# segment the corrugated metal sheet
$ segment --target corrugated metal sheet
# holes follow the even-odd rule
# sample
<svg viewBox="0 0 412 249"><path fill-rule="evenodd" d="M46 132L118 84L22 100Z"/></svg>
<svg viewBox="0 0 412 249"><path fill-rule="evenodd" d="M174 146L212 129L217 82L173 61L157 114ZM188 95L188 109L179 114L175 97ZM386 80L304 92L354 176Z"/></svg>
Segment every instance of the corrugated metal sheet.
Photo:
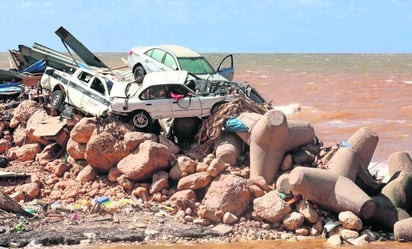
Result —
<svg viewBox="0 0 412 249"><path fill-rule="evenodd" d="M108 66L106 65L97 57L89 50L79 41L68 31L63 27L62 26L57 30L55 32L61 39L63 43L68 45L76 54L78 56L87 64L90 66L108 68Z"/></svg>
<svg viewBox="0 0 412 249"><path fill-rule="evenodd" d="M29 64L29 65L34 63L39 60L44 59L47 61L47 65L48 65L57 69L62 70L66 70L71 67L76 67L79 65L76 65L70 57L66 57L66 58L53 54L38 48L34 49L31 48L23 45L19 45L19 50L22 56L26 59Z"/></svg>

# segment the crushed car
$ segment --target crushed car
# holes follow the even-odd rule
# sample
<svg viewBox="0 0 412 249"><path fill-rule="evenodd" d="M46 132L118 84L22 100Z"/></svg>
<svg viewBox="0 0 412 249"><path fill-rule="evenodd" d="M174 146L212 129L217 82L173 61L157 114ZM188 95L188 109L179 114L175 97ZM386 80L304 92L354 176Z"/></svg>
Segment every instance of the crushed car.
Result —
<svg viewBox="0 0 412 249"><path fill-rule="evenodd" d="M202 118L207 117L214 113L220 105L234 100L234 95L229 93L224 89L219 90L217 89L213 92L196 92L187 85L193 84L191 77L187 71L166 71L162 72L155 72L147 74L141 85L134 82L130 82L125 85L116 86L112 88L110 100L110 113L116 114L128 118L136 129L145 129L151 126L154 119L194 117Z"/></svg>
<svg viewBox="0 0 412 249"><path fill-rule="evenodd" d="M235 87L241 90L244 95L257 103L262 104L268 103L254 88L249 85L245 85L241 83L233 81L234 70L233 55L229 54L223 58L216 70L211 65L207 59L200 54L188 48L177 45L160 45L158 46L147 46L135 47L130 50L127 60L128 67L132 72L136 82L141 83L146 75L151 72L168 71L174 71L179 70L188 71L191 76L195 79L195 83L202 85L207 84L221 87Z"/></svg>
<svg viewBox="0 0 412 249"><path fill-rule="evenodd" d="M127 60L128 66L133 73L135 79L138 83L142 82L145 75L151 72L164 71L172 71L181 70L186 71L200 78L212 80L232 80L234 72L233 61L233 56L230 54L223 58L216 71L207 60L200 54L188 48L177 45L160 45L158 46L147 46L135 47L130 50Z"/></svg>
<svg viewBox="0 0 412 249"><path fill-rule="evenodd" d="M65 103L79 110L88 115L99 117L106 114L109 106L110 96L110 92L114 84L112 79L109 78L105 75L80 67L69 71L62 71L51 67L47 67L40 80L40 84L43 90L50 94L50 103L52 107L60 112L64 111Z"/></svg>
<svg viewBox="0 0 412 249"><path fill-rule="evenodd" d="M109 114L131 123L136 129L141 130L149 129L152 125L154 120L168 118L196 117L201 118L209 116L219 105L233 100L234 96L230 94L224 89L213 88L213 92L195 91L188 86L195 83L186 71L168 71L151 73L147 75L142 83L118 81L108 75L82 68L77 68L73 71L67 72L48 67L41 78L40 82L42 89L50 94L50 104L56 110L63 112L66 106L73 107L89 116L103 117Z"/></svg>

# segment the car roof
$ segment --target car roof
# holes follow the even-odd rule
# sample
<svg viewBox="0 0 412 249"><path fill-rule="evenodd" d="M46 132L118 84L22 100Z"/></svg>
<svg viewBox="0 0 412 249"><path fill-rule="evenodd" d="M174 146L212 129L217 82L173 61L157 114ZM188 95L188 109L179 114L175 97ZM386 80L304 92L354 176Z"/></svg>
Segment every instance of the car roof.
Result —
<svg viewBox="0 0 412 249"><path fill-rule="evenodd" d="M202 57L202 55L193 50L183 46L167 44L165 45L145 46L135 47L131 49L137 51L141 50L146 51L150 49L157 48L163 49L173 54L177 57Z"/></svg>
<svg viewBox="0 0 412 249"><path fill-rule="evenodd" d="M168 84L172 83L177 84L184 84L187 78L188 72L186 71L163 71L159 72L156 72L148 73L145 77L143 81L143 86L147 87L147 86L163 84Z"/></svg>

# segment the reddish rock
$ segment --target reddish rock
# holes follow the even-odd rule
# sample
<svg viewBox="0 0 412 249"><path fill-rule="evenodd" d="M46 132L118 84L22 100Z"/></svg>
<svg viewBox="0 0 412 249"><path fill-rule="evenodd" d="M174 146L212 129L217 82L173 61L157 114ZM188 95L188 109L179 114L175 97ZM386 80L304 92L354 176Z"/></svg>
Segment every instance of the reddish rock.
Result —
<svg viewBox="0 0 412 249"><path fill-rule="evenodd" d="M171 179L175 181L179 180L183 177L193 173L196 172L197 162L186 156L180 156L177 158L177 162L175 166L173 166L169 173Z"/></svg>
<svg viewBox="0 0 412 249"><path fill-rule="evenodd" d="M60 160L54 160L50 162L45 166L45 168L46 170L51 173L57 176L58 177L62 177L66 171L70 169L70 165Z"/></svg>
<svg viewBox="0 0 412 249"><path fill-rule="evenodd" d="M203 162L199 162L197 163L196 172L206 172L209 166L207 163Z"/></svg>
<svg viewBox="0 0 412 249"><path fill-rule="evenodd" d="M163 171L159 171L155 173L154 173L151 187L149 191L150 194L153 194L159 192L163 189L168 188L169 183L168 178L169 178L169 174L167 172Z"/></svg>
<svg viewBox="0 0 412 249"><path fill-rule="evenodd" d="M40 193L40 189L39 184L35 183L25 183L27 184L20 185L16 187L16 191L18 192L21 191L25 193L27 197L28 197L32 200L38 197L39 193Z"/></svg>
<svg viewBox="0 0 412 249"><path fill-rule="evenodd" d="M16 148L15 153L16 159L20 161L29 161L34 160L37 154L41 151L41 147L39 144L35 143L36 144L27 144L20 147Z"/></svg>
<svg viewBox="0 0 412 249"><path fill-rule="evenodd" d="M89 182L94 180L96 176L96 172L95 172L94 168L88 165L80 171L76 178L76 180L84 182Z"/></svg>
<svg viewBox="0 0 412 249"><path fill-rule="evenodd" d="M111 168L109 172L107 177L110 182L117 182L118 177L122 175L122 173L115 167L113 168Z"/></svg>
<svg viewBox="0 0 412 249"><path fill-rule="evenodd" d="M174 154L178 154L180 150L180 148L174 143L170 140L168 139L164 136L160 135L159 137L158 135L158 141L159 143L164 145Z"/></svg>
<svg viewBox="0 0 412 249"><path fill-rule="evenodd" d="M38 109L31 115L27 122L25 126L26 128L26 135L30 141L37 142L41 144L46 145L49 143L47 139L43 137L36 136L35 133L36 128L43 124L44 120L50 118L46 111L42 109Z"/></svg>
<svg viewBox="0 0 412 249"><path fill-rule="evenodd" d="M197 201L196 192L193 190L189 189L185 189L185 190L178 191L173 194L169 199L172 203L177 204L175 203L180 202L184 203L187 202L191 202L195 203Z"/></svg>
<svg viewBox="0 0 412 249"><path fill-rule="evenodd" d="M13 132L12 137L13 135L13 141L16 146L21 146L25 144L30 142L26 135L26 129L24 127L20 126L18 126Z"/></svg>
<svg viewBox="0 0 412 249"><path fill-rule="evenodd" d="M83 143L79 143L70 138L69 137L66 147L67 152L73 159L77 160L78 159L85 159L86 150L87 148L87 144Z"/></svg>
<svg viewBox="0 0 412 249"><path fill-rule="evenodd" d="M134 185L134 184L127 176L123 175L122 175L117 178L117 180L118 184L125 190L129 191L133 189Z"/></svg>
<svg viewBox="0 0 412 249"><path fill-rule="evenodd" d="M216 177L217 176L221 173L226 169L228 168L229 164L226 164L224 160L220 158L214 158L210 163L207 169L207 171L212 177Z"/></svg>
<svg viewBox="0 0 412 249"><path fill-rule="evenodd" d="M133 189L132 195L136 197L137 198L141 198L145 203L148 199L148 192L147 188L143 187L144 186L141 186L137 187L134 191Z"/></svg>
<svg viewBox="0 0 412 249"><path fill-rule="evenodd" d="M97 125L96 123L96 119L94 118L83 118L78 122L77 122L71 131L70 135L70 139L78 143L81 143L86 144L89 140L93 133Z"/></svg>
<svg viewBox="0 0 412 249"><path fill-rule="evenodd" d="M12 119L10 120L10 124L8 125L12 128L16 128L20 123L26 122L35 111L38 110L38 104L36 101L30 100L23 100L14 110Z"/></svg>
<svg viewBox="0 0 412 249"><path fill-rule="evenodd" d="M48 164L51 161L56 158L57 154L62 150L61 146L56 143L51 143L47 145L46 145L42 151L36 156L36 160L40 163L39 164L43 166Z"/></svg>
<svg viewBox="0 0 412 249"><path fill-rule="evenodd" d="M125 175L130 179L139 181L140 180L150 179L153 173L159 170L169 168L169 160L171 156L171 153L166 146L157 143L150 140L145 140L139 147L138 153L129 155L125 157L117 164L117 168Z"/></svg>
<svg viewBox="0 0 412 249"><path fill-rule="evenodd" d="M212 179L212 177L206 172L199 172L184 177L179 180L177 188L179 190L190 189L195 190L203 188L209 185Z"/></svg>
<svg viewBox="0 0 412 249"><path fill-rule="evenodd" d="M128 132L124 134L124 143L127 151L130 153L134 151L138 148L140 144L147 140L156 141L156 137L155 135L151 133L137 132Z"/></svg>
<svg viewBox="0 0 412 249"><path fill-rule="evenodd" d="M291 208L285 201L281 199L276 191L272 191L261 197L254 199L253 204L253 209L257 216L271 223L278 223L282 221L285 216L291 212Z"/></svg>
<svg viewBox="0 0 412 249"><path fill-rule="evenodd" d="M89 140L87 144L85 158L90 165L94 168L100 171L107 172L113 167L128 154L123 142L118 139L110 133L106 131L103 131L99 133L95 131Z"/></svg>
<svg viewBox="0 0 412 249"><path fill-rule="evenodd" d="M218 217L220 221L222 220L224 213L229 212L233 214L238 217L242 215L247 208L251 200L251 193L246 179L236 176L228 174L221 175L214 180L213 180L204 197L202 203L202 207L207 211L202 214L206 216L198 215L202 218L207 218L216 221L215 217L208 216L208 214L212 213Z"/></svg>
<svg viewBox="0 0 412 249"><path fill-rule="evenodd" d="M291 212L286 215L283 220L283 228L284 226L286 230L290 231L294 231L302 226L305 219L305 218L302 213L296 212Z"/></svg>

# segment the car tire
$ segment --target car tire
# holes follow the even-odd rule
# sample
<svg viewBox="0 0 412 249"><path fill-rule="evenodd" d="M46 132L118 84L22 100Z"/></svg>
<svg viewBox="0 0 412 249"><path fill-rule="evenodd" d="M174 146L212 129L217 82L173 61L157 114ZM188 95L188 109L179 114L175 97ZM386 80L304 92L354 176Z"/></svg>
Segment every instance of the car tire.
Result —
<svg viewBox="0 0 412 249"><path fill-rule="evenodd" d="M144 78L146 74L146 72L143 66L142 65L138 65L138 67L137 65L133 72L134 78L137 83L142 83Z"/></svg>
<svg viewBox="0 0 412 249"><path fill-rule="evenodd" d="M144 130L148 128L151 125L152 121L151 117L150 116L147 112L143 111L137 111L133 113L131 117L131 122L134 127L139 130Z"/></svg>
<svg viewBox="0 0 412 249"><path fill-rule="evenodd" d="M216 103L211 109L211 115L215 114L222 105L226 103L227 102L218 102L220 103Z"/></svg>
<svg viewBox="0 0 412 249"><path fill-rule="evenodd" d="M50 103L53 109L54 108L56 110L61 111L61 109L63 105L65 97L64 93L60 90L56 90L54 91L53 91L50 97Z"/></svg>

